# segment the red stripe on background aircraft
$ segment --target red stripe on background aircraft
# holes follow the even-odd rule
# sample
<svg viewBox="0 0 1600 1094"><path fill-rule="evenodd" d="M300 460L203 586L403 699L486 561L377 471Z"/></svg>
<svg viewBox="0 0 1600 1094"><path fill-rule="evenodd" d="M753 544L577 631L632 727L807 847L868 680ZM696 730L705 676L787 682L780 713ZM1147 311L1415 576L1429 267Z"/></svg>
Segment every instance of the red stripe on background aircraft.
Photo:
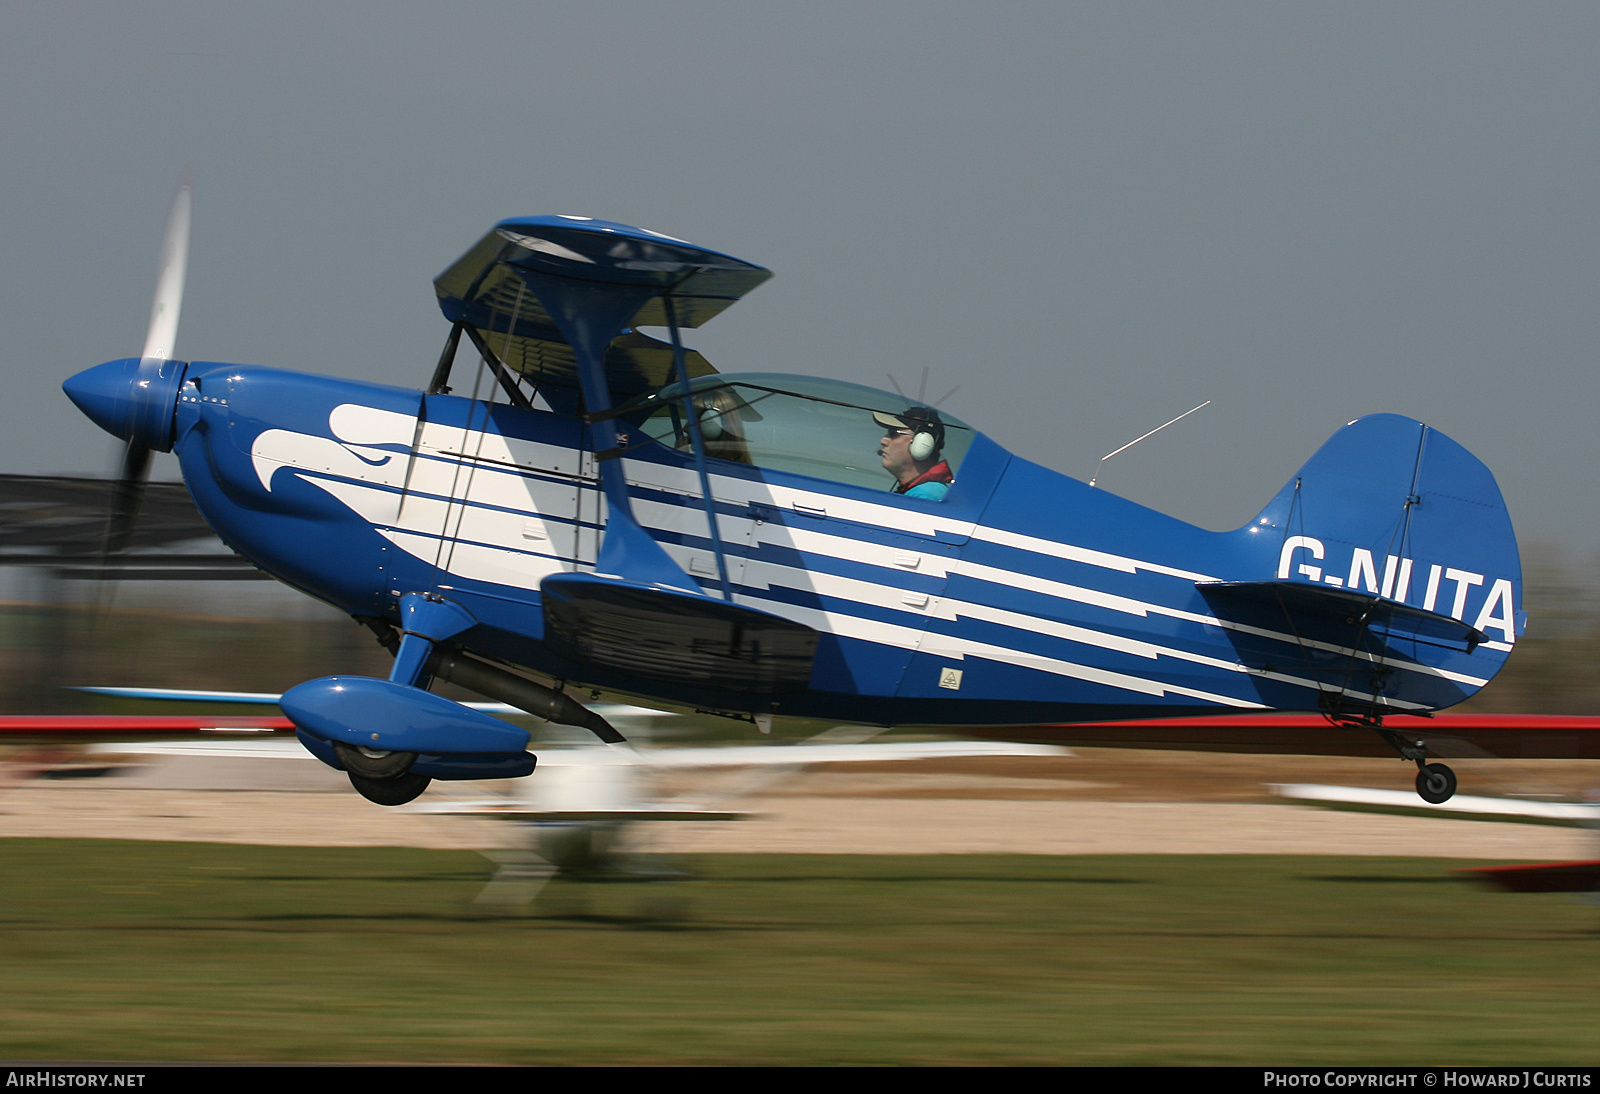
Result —
<svg viewBox="0 0 1600 1094"><path fill-rule="evenodd" d="M1318 755L1392 756L1384 742L1357 727L1333 724L1320 715L1269 714L1096 722L1038 726L969 728L967 734L995 739L1078 746ZM1563 759L1600 759L1600 717L1559 715L1445 714L1429 717L1395 715L1386 719L1385 726L1441 755ZM176 715L0 715L0 737L47 735L93 737L212 732L291 732L295 725L286 717L231 717ZM280 698L276 694L141 688L84 688L125 698L272 705ZM471 705L484 713L522 713L507 704L483 703Z"/></svg>
<svg viewBox="0 0 1600 1094"><path fill-rule="evenodd" d="M295 727L286 717L241 717L146 715L0 715L0 738L68 738L101 740L109 738L163 736L209 733L291 733Z"/></svg>
<svg viewBox="0 0 1600 1094"><path fill-rule="evenodd" d="M1593 892L1600 891L1600 860L1554 863L1520 864L1476 868L1460 871L1463 875L1493 887L1515 893Z"/></svg>
<svg viewBox="0 0 1600 1094"><path fill-rule="evenodd" d="M1002 739L1079 746L1314 755L1392 757L1392 748L1364 727L1338 724L1320 715L1266 714L1133 720L1044 726L968 729L969 734ZM1384 720L1383 727L1435 755L1469 758L1475 756L1530 759L1600 759L1600 716L1477 714L1443 714L1434 716L1389 715Z"/></svg>

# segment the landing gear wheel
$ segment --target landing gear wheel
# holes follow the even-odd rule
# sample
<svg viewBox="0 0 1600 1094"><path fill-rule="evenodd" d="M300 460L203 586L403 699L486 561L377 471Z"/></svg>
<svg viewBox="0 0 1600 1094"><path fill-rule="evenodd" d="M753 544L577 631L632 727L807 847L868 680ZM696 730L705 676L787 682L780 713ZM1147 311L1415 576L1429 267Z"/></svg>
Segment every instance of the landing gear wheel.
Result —
<svg viewBox="0 0 1600 1094"><path fill-rule="evenodd" d="M349 770L348 777L353 787L366 799L380 805L397 806L406 804L414 800L424 792L431 782L429 777L408 772L392 778L382 779L370 779Z"/></svg>
<svg viewBox="0 0 1600 1094"><path fill-rule="evenodd" d="M359 775L369 780L388 780L404 774L408 771L418 754L414 752L392 751L381 751L348 745L341 742L335 742L333 747L346 771L354 775Z"/></svg>
<svg viewBox="0 0 1600 1094"><path fill-rule="evenodd" d="M1435 763L1420 767L1416 782L1417 793L1423 800L1431 804L1441 804L1447 801L1455 794L1457 787L1457 778L1453 771L1444 764Z"/></svg>

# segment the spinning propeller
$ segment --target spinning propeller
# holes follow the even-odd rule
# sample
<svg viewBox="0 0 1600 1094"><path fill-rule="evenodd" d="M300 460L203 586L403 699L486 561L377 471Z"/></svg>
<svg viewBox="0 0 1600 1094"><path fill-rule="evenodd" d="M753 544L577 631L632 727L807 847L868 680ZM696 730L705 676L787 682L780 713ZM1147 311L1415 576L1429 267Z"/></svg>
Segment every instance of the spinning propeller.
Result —
<svg viewBox="0 0 1600 1094"><path fill-rule="evenodd" d="M185 283L192 208L192 181L185 175L171 208L164 234L158 280L135 384L146 386L155 381L173 354ZM128 439L113 493L104 549L108 555L123 550L131 536L148 477L152 450L135 432Z"/></svg>
<svg viewBox="0 0 1600 1094"><path fill-rule="evenodd" d="M125 548L132 533L148 477L152 451L170 451L176 398L184 369L183 363L171 360L180 313L186 273L192 205L192 183L186 174L174 200L165 231L157 287L141 358L109 362L74 376L63 385L67 394L93 421L127 442L113 491L103 552L108 556Z"/></svg>

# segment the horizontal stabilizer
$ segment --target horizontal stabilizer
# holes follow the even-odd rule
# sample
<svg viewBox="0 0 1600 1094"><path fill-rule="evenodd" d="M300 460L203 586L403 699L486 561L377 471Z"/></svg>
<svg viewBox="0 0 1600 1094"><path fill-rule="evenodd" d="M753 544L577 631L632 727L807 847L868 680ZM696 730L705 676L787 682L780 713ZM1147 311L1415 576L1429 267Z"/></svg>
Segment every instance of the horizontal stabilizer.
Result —
<svg viewBox="0 0 1600 1094"><path fill-rule="evenodd" d="M1375 634L1401 640L1446 644L1470 652L1488 636L1454 617L1381 598L1376 594L1286 580L1237 582L1204 582L1197 585L1217 614L1226 618L1229 600L1280 609L1289 622L1310 621L1369 630Z"/></svg>
<svg viewBox="0 0 1600 1094"><path fill-rule="evenodd" d="M701 595L590 574L566 573L549 576L541 584L547 641L568 658L644 678L760 695L802 690L809 684L818 636L811 628L766 612Z"/></svg>

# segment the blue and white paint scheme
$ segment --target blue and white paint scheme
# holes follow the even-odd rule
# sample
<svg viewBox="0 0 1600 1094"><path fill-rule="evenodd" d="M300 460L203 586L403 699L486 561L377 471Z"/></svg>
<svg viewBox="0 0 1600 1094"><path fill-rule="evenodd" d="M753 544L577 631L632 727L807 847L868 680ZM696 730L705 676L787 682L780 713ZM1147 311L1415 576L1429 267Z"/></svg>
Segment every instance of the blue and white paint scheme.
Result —
<svg viewBox="0 0 1600 1094"><path fill-rule="evenodd" d="M1246 527L1221 533L1202 530L1014 456L966 424L944 416L940 441L953 480L941 501L896 494L875 450L885 419L908 411L904 397L818 378L715 371L680 339L771 276L760 267L641 229L583 218L537 217L503 221L435 282L452 333L428 391L381 386L256 366L143 359L112 361L69 379L66 392L97 424L132 443L175 452L197 505L225 542L268 573L398 638L396 669L388 682L332 677L290 691L284 705L312 749L337 766L374 760L366 781L392 779L382 757L412 754L412 778L525 774L496 720L425 692L445 653L524 679L760 719L789 716L891 725L995 727L1258 711L1320 711L1340 720L1380 727L1384 714L1432 712L1469 698L1503 666L1520 632L1521 568L1509 517L1491 473L1462 447L1429 426L1391 414L1362 417L1340 429ZM463 333L481 358L471 390L448 388ZM647 338L637 327L667 327L670 341Z"/></svg>

